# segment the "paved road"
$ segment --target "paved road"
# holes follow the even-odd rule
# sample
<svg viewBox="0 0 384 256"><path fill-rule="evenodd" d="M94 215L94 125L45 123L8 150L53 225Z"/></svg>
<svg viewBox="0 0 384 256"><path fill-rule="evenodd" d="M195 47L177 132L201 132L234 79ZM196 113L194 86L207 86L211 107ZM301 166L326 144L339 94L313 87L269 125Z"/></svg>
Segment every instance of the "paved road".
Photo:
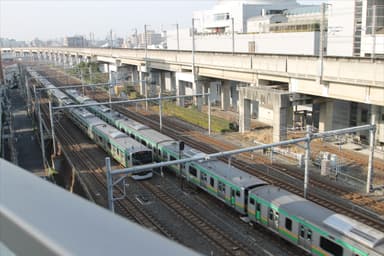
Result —
<svg viewBox="0 0 384 256"><path fill-rule="evenodd" d="M25 169L30 171L38 175L44 175L44 167L43 169L41 150L38 141L39 140L34 131L34 124L32 118L28 114L25 100L20 89L11 89L10 92L11 109L11 113L13 120L12 124L12 128L14 132L14 139L13 141L17 154L18 165Z"/></svg>

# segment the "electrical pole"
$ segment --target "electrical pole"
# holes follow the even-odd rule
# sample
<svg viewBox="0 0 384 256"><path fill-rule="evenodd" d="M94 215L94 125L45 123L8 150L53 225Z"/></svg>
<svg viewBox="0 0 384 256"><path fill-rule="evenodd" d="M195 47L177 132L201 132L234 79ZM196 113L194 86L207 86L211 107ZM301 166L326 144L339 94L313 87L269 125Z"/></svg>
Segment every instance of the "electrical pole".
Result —
<svg viewBox="0 0 384 256"><path fill-rule="evenodd" d="M232 16L231 20L232 36L232 55L234 55L235 49L235 45L234 30L234 19Z"/></svg>
<svg viewBox="0 0 384 256"><path fill-rule="evenodd" d="M324 33L325 29L325 17L326 5L327 4L323 3L321 5L321 12L320 29L319 56L319 69L318 73L319 77L319 82L321 85L323 78L323 67L324 49L324 45L325 37Z"/></svg>
<svg viewBox="0 0 384 256"><path fill-rule="evenodd" d="M376 44L376 5L373 5L372 8L372 51L371 58L373 59L375 58Z"/></svg>
<svg viewBox="0 0 384 256"><path fill-rule="evenodd" d="M180 50L179 37L179 24L176 24L177 36L177 50L179 51Z"/></svg>
<svg viewBox="0 0 384 256"><path fill-rule="evenodd" d="M193 77L195 77L195 29L194 18L192 18L192 69Z"/></svg>
<svg viewBox="0 0 384 256"><path fill-rule="evenodd" d="M110 45L111 53L112 55L113 42L112 29L110 31Z"/></svg>
<svg viewBox="0 0 384 256"><path fill-rule="evenodd" d="M2 65L2 61L1 50L0 53L0 84L4 84L4 78Z"/></svg>

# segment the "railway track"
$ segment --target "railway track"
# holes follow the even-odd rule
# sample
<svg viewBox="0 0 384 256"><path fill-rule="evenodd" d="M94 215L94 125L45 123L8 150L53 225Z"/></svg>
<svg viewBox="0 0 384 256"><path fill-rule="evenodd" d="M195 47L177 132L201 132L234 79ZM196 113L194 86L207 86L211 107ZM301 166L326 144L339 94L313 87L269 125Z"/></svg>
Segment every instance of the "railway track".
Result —
<svg viewBox="0 0 384 256"><path fill-rule="evenodd" d="M247 246L227 235L219 228L210 223L188 206L182 202L175 198L158 187L154 185L149 182L142 182L141 185L143 186L154 195L165 205L178 216L179 216L186 222L201 234L211 241L217 247L221 249L225 255L235 255L239 256L244 255L252 255L256 254L249 249L248 250Z"/></svg>
<svg viewBox="0 0 384 256"><path fill-rule="evenodd" d="M83 140L84 136L77 127L73 127L71 121L66 119L66 117L62 117L62 121L56 120L55 125L55 133L57 138L67 154L67 159L70 159L82 178L92 196L92 200L104 207L108 206L106 195L107 196L105 171L99 166L104 166L95 161L95 155L99 155L93 151L100 150L97 145L87 146L78 142ZM126 200L120 200L115 203L115 211L119 214L139 224L163 235L171 239L176 240L166 228L159 223L143 209L139 205L136 199L128 197L125 197ZM42 112L45 120L49 120L48 109L46 105L42 105ZM120 197L123 195L123 191L121 187L114 188L114 197Z"/></svg>
<svg viewBox="0 0 384 256"><path fill-rule="evenodd" d="M314 186L314 182L311 183L309 187L308 199L317 203L327 208L348 216L362 222L379 230L384 231L384 219L377 214L372 213L364 208L337 197L334 195L341 195L347 191L339 189L334 186L330 186L317 181L316 185L322 188L321 190ZM280 170L266 164L255 161L246 161L236 158L231 161L234 166L239 168L268 182L301 196L303 195L303 189L302 176L296 177L290 173L287 175L284 170ZM201 143L206 141L207 136L202 136L197 139L192 136L182 136L190 130L180 127L176 123L168 124L167 119L163 120L163 133L175 139L183 139L187 144L206 153L214 153L219 151L212 147L212 142L207 138L208 143ZM116 109L129 117L147 125L154 129L158 130L157 119L153 116L147 118L141 113L132 112L121 106L115 106ZM223 158L220 160L228 161L228 158Z"/></svg>
<svg viewBox="0 0 384 256"><path fill-rule="evenodd" d="M310 189L307 198L319 204L343 214L347 215L378 229L384 232L384 221L380 216L373 214L361 207L336 199L335 194L340 195L346 192L332 186L327 186L320 182L315 184L311 180ZM251 173L273 184L284 188L299 195L303 195L302 186L302 176L290 177L288 183L285 177L283 180L282 176L284 169L280 170L277 169L273 166L269 166L264 163L262 164L254 162L250 169L249 162L237 158L236 160L232 161L233 165ZM209 153L218 152L212 146L202 145L202 137L199 141L189 136L182 136L191 131L174 123L171 124L172 128L167 127L169 123L165 121L166 126L163 126L163 133L173 138L178 139L183 138L183 140L192 146L204 152ZM113 107L128 116L149 126L154 129L158 130L157 118L143 118L142 114L132 112L121 106L115 106ZM332 193L326 193L314 187L312 185L321 186L325 189L334 192ZM98 94L96 99L105 101L106 96ZM272 172L278 172L274 175L271 175Z"/></svg>

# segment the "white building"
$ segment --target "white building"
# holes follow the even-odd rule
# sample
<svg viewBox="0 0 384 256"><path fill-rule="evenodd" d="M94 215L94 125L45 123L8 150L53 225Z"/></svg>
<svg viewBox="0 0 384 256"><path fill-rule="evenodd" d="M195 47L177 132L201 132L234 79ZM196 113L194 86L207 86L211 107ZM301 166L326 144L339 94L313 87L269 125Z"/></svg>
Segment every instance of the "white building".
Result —
<svg viewBox="0 0 384 256"><path fill-rule="evenodd" d="M195 50L200 51L246 52L257 53L286 54L295 54L316 55L319 51L319 31L318 21L319 13L312 14L312 10L308 15L306 8L297 4L296 1L255 1L219 1L217 5L211 10L196 12L194 14L195 28ZM181 29L178 31L167 31L167 45L168 49L177 50L179 45L180 50L192 50L192 30L188 29ZM288 21L294 17L300 17L305 16L307 21L312 16L316 17L314 19L317 23L317 27L312 25L316 25L314 21L305 29L297 29L296 23L288 27L282 27L283 24L289 24ZM300 10L296 16L290 13L286 14L286 9L290 9ZM234 25L234 33L232 33L232 17ZM274 33L270 33L270 27L274 29ZM318 13L321 8L317 7ZM299 27L304 27L301 23Z"/></svg>
<svg viewBox="0 0 384 256"><path fill-rule="evenodd" d="M323 20L320 6L305 6L299 5L294 1L265 1L261 0L245 1L228 1L222 0L210 10L195 12L193 16L195 27L195 45L197 51L209 51L266 53L318 55L320 42L320 25L324 25L325 29L323 43L326 56L357 56L368 57L372 55L379 56L384 56L384 0L329 0L325 7ZM180 29L178 38L177 31L167 31L167 45L168 49L192 50L192 29ZM376 5L376 14L372 11ZM232 21L234 32L232 34ZM375 22L372 21L375 14Z"/></svg>
<svg viewBox="0 0 384 256"><path fill-rule="evenodd" d="M195 26L197 33L222 33L232 31L232 17L234 24L234 31L241 33L247 32L247 20L252 17L257 16L280 13L285 9L293 8L300 5L294 0L241 0L237 1L219 0L217 5L216 5L210 10L198 11L193 13L193 18L195 22Z"/></svg>
<svg viewBox="0 0 384 256"><path fill-rule="evenodd" d="M377 56L384 56L384 0L350 0L346 1L330 0L328 10L328 46L327 55L356 56L371 56L373 52ZM373 10L376 4L376 15L375 24L371 23L374 15ZM373 26L375 26L374 32L373 34Z"/></svg>
<svg viewBox="0 0 384 256"><path fill-rule="evenodd" d="M289 20L288 19L285 15L281 14L273 14L275 15L270 15L258 16L250 18L247 21L247 32L250 33L266 33L270 32L270 25L273 24L285 23Z"/></svg>

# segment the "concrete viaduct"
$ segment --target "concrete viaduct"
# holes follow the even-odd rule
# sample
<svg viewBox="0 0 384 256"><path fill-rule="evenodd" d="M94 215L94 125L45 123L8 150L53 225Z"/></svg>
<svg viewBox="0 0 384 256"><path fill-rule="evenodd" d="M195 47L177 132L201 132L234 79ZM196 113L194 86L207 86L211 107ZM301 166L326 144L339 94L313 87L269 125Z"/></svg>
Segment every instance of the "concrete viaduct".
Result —
<svg viewBox="0 0 384 256"><path fill-rule="evenodd" d="M366 106L375 119L378 125L378 138L384 140L384 83L384 59L377 59L342 57L328 57L320 58L316 56L286 55L202 52L134 49L79 48L14 48L1 51L10 51L14 57L29 57L34 60L48 60L53 62L71 65L84 61L95 61L107 65L109 71L130 73L129 78L133 81L141 81L140 91L144 93L148 77L167 90L174 90L177 95L192 93L207 92L210 87L213 97L217 96L223 110L233 109L239 112L240 133L250 129L250 116L258 112L257 108L265 106L271 110L270 123L273 127L273 141L285 139L287 126L292 126L292 117L293 105L304 104L309 101L319 103L319 131L340 128L337 124L340 118L346 114L341 110L344 106L342 102L352 102ZM199 108L207 99L195 99L195 103ZM341 126L347 126L349 121L345 121ZM184 103L179 101L180 106Z"/></svg>

